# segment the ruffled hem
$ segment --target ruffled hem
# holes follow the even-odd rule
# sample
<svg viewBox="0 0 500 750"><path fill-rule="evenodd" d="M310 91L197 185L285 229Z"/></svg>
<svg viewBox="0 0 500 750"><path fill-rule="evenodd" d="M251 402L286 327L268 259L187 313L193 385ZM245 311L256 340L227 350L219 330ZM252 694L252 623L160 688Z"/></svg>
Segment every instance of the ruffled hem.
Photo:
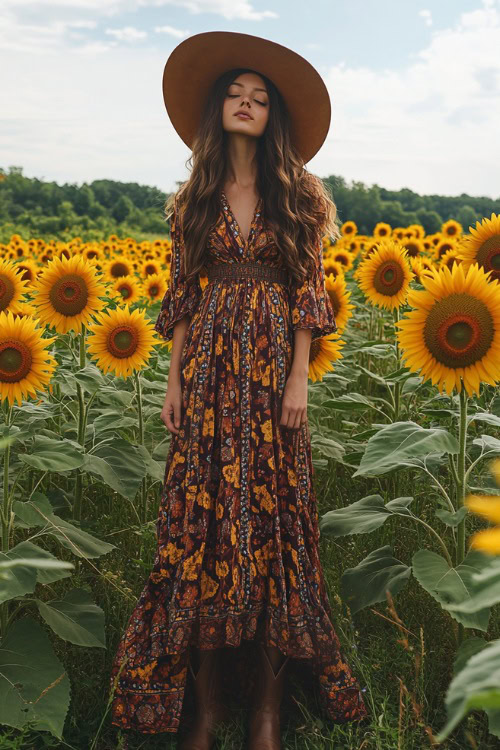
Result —
<svg viewBox="0 0 500 750"><path fill-rule="evenodd" d="M306 280L296 291L292 296L290 307L291 307L291 322L293 330L304 328L312 329L312 340L313 340L337 331L337 326L332 304L327 294L319 299L315 289L314 284L310 281Z"/></svg>
<svg viewBox="0 0 500 750"><path fill-rule="evenodd" d="M327 613L321 609L312 617L283 617L268 604L260 604L241 613L228 612L221 616L198 616L195 609L183 610L169 625L155 626L154 621L165 623L167 618L157 608L144 610L139 602L139 609L133 613L129 625L132 633L135 622L144 628L147 621L152 622L149 633L147 653L141 657L132 641L126 651L121 649L115 661L111 678L112 683L122 661L130 653L131 661L124 667L117 684L112 705L113 724L122 728L132 728L144 733L155 733L161 731L177 731L182 707L189 649L191 645L206 649L241 647L243 641L258 641L277 648L292 658L310 661L312 672L317 678L319 706L328 718L340 723L360 720L366 716L366 710L358 684L341 654L339 642Z"/></svg>

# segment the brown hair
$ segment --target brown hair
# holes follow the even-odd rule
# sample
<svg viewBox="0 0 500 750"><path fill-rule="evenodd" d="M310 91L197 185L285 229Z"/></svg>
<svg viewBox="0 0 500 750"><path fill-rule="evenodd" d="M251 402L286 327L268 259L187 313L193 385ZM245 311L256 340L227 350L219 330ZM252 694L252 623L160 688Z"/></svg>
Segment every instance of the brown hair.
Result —
<svg viewBox="0 0 500 750"><path fill-rule="evenodd" d="M268 92L270 108L268 122L264 133L257 141L257 192L263 199L266 221L273 238L283 256L283 260L292 277L299 281L304 280L313 261L317 244L326 233L337 240L340 234L336 220L337 210L330 194L322 180L308 172L291 141L289 116L284 100L272 81L262 74L257 73L265 82ZM208 97L198 130L192 146L192 153L186 163L192 169L190 177L166 200L165 215L169 218L175 206L177 221L181 221L185 251L184 267L187 277L200 272L205 262L205 251L209 234L219 217L221 208L219 196L226 174L226 144L228 133L221 127L223 102L230 84L243 72L256 72L243 67L225 72L216 80Z"/></svg>

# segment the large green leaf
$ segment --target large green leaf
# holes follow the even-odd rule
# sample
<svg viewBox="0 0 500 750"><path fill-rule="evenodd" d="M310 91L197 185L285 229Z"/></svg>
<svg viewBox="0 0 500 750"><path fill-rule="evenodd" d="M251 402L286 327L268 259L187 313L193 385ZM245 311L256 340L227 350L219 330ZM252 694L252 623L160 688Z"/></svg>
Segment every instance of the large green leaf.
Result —
<svg viewBox="0 0 500 750"><path fill-rule="evenodd" d="M498 715L500 711L500 639L490 643L482 650L471 657L466 663L464 667L451 681L446 696L447 717L448 721L436 739L439 742L443 742L467 713L475 709L483 709L488 711L490 722L490 732L494 732L496 736L500 736L498 729Z"/></svg>
<svg viewBox="0 0 500 750"><path fill-rule="evenodd" d="M321 532L334 537L357 533L368 533L380 527L390 516L399 515L410 515L408 507L414 498L410 497L398 498L386 503L379 494L368 496L346 507L326 512L320 519L320 528Z"/></svg>
<svg viewBox="0 0 500 750"><path fill-rule="evenodd" d="M387 545L372 552L354 568L347 569L341 577L341 596L348 605L353 614L364 607L374 603L386 600L386 589L394 596L406 585L412 569L393 557L391 548Z"/></svg>
<svg viewBox="0 0 500 750"><path fill-rule="evenodd" d="M456 652L453 665L453 674L456 675L464 668L467 661L475 654L480 652L488 643L487 641L482 638L471 636L462 641Z"/></svg>
<svg viewBox="0 0 500 750"><path fill-rule="evenodd" d="M93 453L85 455L85 470L100 477L109 486L128 500L133 501L148 470L148 461L142 450L142 446L136 446L121 438L116 438L111 442L101 444Z"/></svg>
<svg viewBox="0 0 500 750"><path fill-rule="evenodd" d="M500 558L493 558L479 571L473 574L469 582L470 594L470 598L456 605L448 605L447 609L452 613L472 613L487 607L490 607L500 602Z"/></svg>
<svg viewBox="0 0 500 750"><path fill-rule="evenodd" d="M33 722L32 727L37 730L48 731L62 740L63 727L70 701L70 685L64 667L54 653L52 646L44 629L32 617L25 617L15 621L14 625L8 630L0 648L0 724L22 729L28 722Z"/></svg>
<svg viewBox="0 0 500 750"><path fill-rule="evenodd" d="M405 467L418 465L423 458L432 454L458 453L459 446L456 438L445 430L440 428L423 428L414 421L392 423L379 430L377 434L370 438L358 469L353 476L376 476Z"/></svg>
<svg viewBox="0 0 500 750"><path fill-rule="evenodd" d="M357 393L351 393L349 394L342 395L334 399L328 399L323 402L322 405L325 409L331 409L343 411L365 412L367 408L375 408L371 401L361 394Z"/></svg>
<svg viewBox="0 0 500 750"><path fill-rule="evenodd" d="M27 540L18 544L7 553L10 558L44 559L53 561L58 560L51 553ZM37 582L43 584L47 584L52 583L63 578L69 577L73 574L70 570L59 567L52 567L48 568L44 566L36 570ZM69 564L73 568L74 564Z"/></svg>
<svg viewBox="0 0 500 750"><path fill-rule="evenodd" d="M489 435L482 435L482 436L473 440L473 444L480 446L485 453L496 454L500 454L500 440Z"/></svg>
<svg viewBox="0 0 500 750"><path fill-rule="evenodd" d="M42 616L55 633L63 639L80 646L105 647L104 614L103 610L93 602L89 593L83 589L73 589L65 595L64 599L47 601L35 600Z"/></svg>
<svg viewBox="0 0 500 750"><path fill-rule="evenodd" d="M13 502L13 512L25 522L34 525L44 527L45 533L52 535L62 544L79 557L86 558L96 558L115 549L115 545L100 540L50 512L47 512L46 502L39 502L37 498L26 502L17 501Z"/></svg>
<svg viewBox="0 0 500 750"><path fill-rule="evenodd" d="M467 421L469 424L473 421L482 421L486 423L496 427L500 427L500 416L497 416L488 412L478 412L468 416Z"/></svg>
<svg viewBox="0 0 500 750"><path fill-rule="evenodd" d="M341 460L345 452L345 448L338 442L326 435L315 433L312 438L312 448L318 451L322 455L334 459L338 461Z"/></svg>
<svg viewBox="0 0 500 750"><path fill-rule="evenodd" d="M489 606L472 613L457 612L454 605L470 600L473 587L471 581L474 574L483 569L487 562L486 556L476 550L470 550L463 562L456 568L450 567L445 558L432 551L424 549L416 552L412 558L413 574L425 590L433 596L455 619L466 627L475 628L483 631L487 631L490 612Z"/></svg>
<svg viewBox="0 0 500 750"><path fill-rule="evenodd" d="M19 457L22 461L40 471L55 472L59 473L69 471L81 467L84 461L84 454L82 448L77 442L63 439L51 439L44 436L37 436L35 440L30 453L18 453Z"/></svg>
<svg viewBox="0 0 500 750"><path fill-rule="evenodd" d="M9 569L9 577L2 580L0 584L0 604L16 597L20 597L34 591L37 581L37 568L18 565ZM15 553L14 555L10 552L4 553L0 551L0 562L7 563L17 559Z"/></svg>

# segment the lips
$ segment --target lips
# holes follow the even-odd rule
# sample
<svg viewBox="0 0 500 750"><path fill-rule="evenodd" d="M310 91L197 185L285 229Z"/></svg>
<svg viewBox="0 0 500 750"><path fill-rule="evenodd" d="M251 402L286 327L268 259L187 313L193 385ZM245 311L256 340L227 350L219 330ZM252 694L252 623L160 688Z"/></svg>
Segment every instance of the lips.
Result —
<svg viewBox="0 0 500 750"><path fill-rule="evenodd" d="M247 119L254 119L247 113L243 112L239 112L234 115L240 117Z"/></svg>

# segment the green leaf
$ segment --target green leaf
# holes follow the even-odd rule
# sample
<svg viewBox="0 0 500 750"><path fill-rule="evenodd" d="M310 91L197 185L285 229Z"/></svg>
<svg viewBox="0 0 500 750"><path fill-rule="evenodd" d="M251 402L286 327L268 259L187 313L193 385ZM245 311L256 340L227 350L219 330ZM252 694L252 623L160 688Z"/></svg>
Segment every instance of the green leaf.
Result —
<svg viewBox="0 0 500 750"><path fill-rule="evenodd" d="M391 548L387 545L372 552L354 568L347 569L341 577L341 596L349 606L353 614L365 607L377 602L386 601L386 589L394 596L405 586L410 576L411 568L393 557Z"/></svg>
<svg viewBox="0 0 500 750"><path fill-rule="evenodd" d="M114 438L112 443L101 444L96 451L91 454L86 454L84 466L85 470L100 477L105 483L121 495L130 501L134 500L148 469L148 462L140 446L136 446L121 438Z"/></svg>
<svg viewBox="0 0 500 750"><path fill-rule="evenodd" d="M489 453L500 454L500 440L497 439L489 435L483 435L473 440L473 444L481 447L484 451Z"/></svg>
<svg viewBox="0 0 500 750"><path fill-rule="evenodd" d="M82 448L77 442L63 439L56 440L45 437L36 437L31 452L18 454L20 460L40 471L55 472L59 473L69 471L81 467L84 461L84 456Z"/></svg>
<svg viewBox="0 0 500 750"><path fill-rule="evenodd" d="M40 559L56 561L58 559L48 551L27 540L18 544L7 553L10 558ZM72 575L72 571L61 567L54 567L48 568L44 566L40 568L36 571L37 582L45 585L70 576ZM74 568L73 564L69 563L70 567ZM62 563L64 561L57 561Z"/></svg>
<svg viewBox="0 0 500 750"><path fill-rule="evenodd" d="M500 416L497 416L488 412L478 412L472 415L468 415L467 419L467 423L469 424L474 421L482 421L494 426L500 427Z"/></svg>
<svg viewBox="0 0 500 750"><path fill-rule="evenodd" d="M334 459L338 461L341 460L345 452L345 448L340 444L326 435L315 433L312 437L312 448L317 450L322 455Z"/></svg>
<svg viewBox="0 0 500 750"><path fill-rule="evenodd" d="M482 638L473 636L465 639L459 646L456 653L453 666L453 674L455 675L463 669L467 661L475 654L479 652L489 643Z"/></svg>
<svg viewBox="0 0 500 750"><path fill-rule="evenodd" d="M465 517L468 513L468 509L467 506L463 506L453 513L451 511L444 509L437 509L434 514L442 521L447 525L451 527L457 527L459 524Z"/></svg>
<svg viewBox="0 0 500 750"><path fill-rule="evenodd" d="M500 558L493 558L478 572L472 575L469 583L470 597L461 603L448 608L451 613L455 612L460 613L473 613L486 607L490 607L500 602Z"/></svg>
<svg viewBox="0 0 500 750"><path fill-rule="evenodd" d="M330 409L344 411L362 412L366 411L366 408L375 408L371 401L361 394L355 393L350 393L338 397L334 399L328 399L323 402L322 406L326 409Z"/></svg>
<svg viewBox="0 0 500 750"><path fill-rule="evenodd" d="M47 731L61 739L70 701L70 684L64 667L54 653L52 646L43 628L32 617L25 617L17 620L7 632L0 647L0 724L21 729L30 721L34 730Z"/></svg>
<svg viewBox="0 0 500 750"><path fill-rule="evenodd" d="M477 709L490 709L493 713L493 723L490 722L490 730L498 727L498 712L500 708L500 639L489 643L483 650L470 657L465 666L451 681L446 696L447 717L448 721L436 739L439 742L443 742L468 712Z"/></svg>
<svg viewBox="0 0 500 750"><path fill-rule="evenodd" d="M104 613L102 609L93 602L89 593L83 589L74 589L65 595L64 599L60 600L43 601L36 599L37 606L43 618L56 634L62 639L81 646L88 646L105 648Z"/></svg>
<svg viewBox="0 0 500 750"><path fill-rule="evenodd" d="M76 527L51 512L47 512L45 503L41 503L37 500L31 500L26 502L16 501L12 505L14 513L24 521L37 526L45 527L45 533L52 535L62 544L77 556L84 558L94 558L106 554L117 546L100 540Z"/></svg>
<svg viewBox="0 0 500 750"><path fill-rule="evenodd" d="M459 447L457 439L445 430L438 428L425 429L413 421L392 423L384 427L368 441L367 446L359 467L353 476L376 476L405 467L420 465L418 460L433 454L458 453Z"/></svg>
<svg viewBox="0 0 500 750"><path fill-rule="evenodd" d="M368 533L380 527L392 515L410 515L408 507L413 500L413 497L398 498L386 504L381 496L376 494L368 496L346 507L326 512L320 519L320 527L321 533L334 537L357 533Z"/></svg>
<svg viewBox="0 0 500 750"><path fill-rule="evenodd" d="M9 578L3 578L0 582L0 604L16 597L20 597L34 591L37 581L37 572L35 568L22 565L17 565L9 568ZM17 559L15 554L10 551L6 553L0 552L0 562L7 563Z"/></svg>
<svg viewBox="0 0 500 750"><path fill-rule="evenodd" d="M414 555L412 561L414 576L428 593L459 622L466 627L476 628L482 631L487 631L490 612L489 606L473 613L464 613L456 611L454 605L464 602L471 598L472 586L471 579L474 573L482 569L487 562L486 556L475 550L470 550L463 562L456 568L450 567L446 559L436 553L429 550L419 550Z"/></svg>

